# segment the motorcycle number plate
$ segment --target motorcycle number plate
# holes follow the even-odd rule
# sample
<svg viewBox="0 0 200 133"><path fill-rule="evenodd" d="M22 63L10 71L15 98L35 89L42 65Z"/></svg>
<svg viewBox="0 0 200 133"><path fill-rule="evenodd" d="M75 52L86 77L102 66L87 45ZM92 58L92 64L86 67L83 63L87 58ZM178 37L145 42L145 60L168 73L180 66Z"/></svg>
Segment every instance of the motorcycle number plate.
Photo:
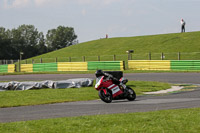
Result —
<svg viewBox="0 0 200 133"><path fill-rule="evenodd" d="M118 92L119 91L120 91L119 87L117 86L113 88L112 89L112 93L114 94Z"/></svg>

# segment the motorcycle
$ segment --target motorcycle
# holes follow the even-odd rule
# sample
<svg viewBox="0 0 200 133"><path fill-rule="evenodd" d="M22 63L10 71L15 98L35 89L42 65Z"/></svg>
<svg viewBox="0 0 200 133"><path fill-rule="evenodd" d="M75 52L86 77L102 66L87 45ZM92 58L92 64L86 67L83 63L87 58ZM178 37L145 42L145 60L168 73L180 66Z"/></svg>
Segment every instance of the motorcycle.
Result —
<svg viewBox="0 0 200 133"><path fill-rule="evenodd" d="M128 86L126 86L126 84L128 81L128 80L123 78L123 77L119 80L121 84L119 85L114 84L112 80L110 79L106 80L105 78L104 80L104 76L99 76L101 77L97 77L95 87L96 90L99 91L98 94L101 100L107 103L111 103L113 99L114 100L127 99L130 101L132 101L136 99L136 94L134 90Z"/></svg>

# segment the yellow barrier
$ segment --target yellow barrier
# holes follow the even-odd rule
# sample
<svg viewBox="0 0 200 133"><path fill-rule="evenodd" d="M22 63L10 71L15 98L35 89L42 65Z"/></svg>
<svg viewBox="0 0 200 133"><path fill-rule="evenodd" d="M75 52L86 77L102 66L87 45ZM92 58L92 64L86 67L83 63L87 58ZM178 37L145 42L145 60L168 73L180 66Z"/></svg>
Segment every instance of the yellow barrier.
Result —
<svg viewBox="0 0 200 133"><path fill-rule="evenodd" d="M134 70L170 70L170 61L168 60L130 60L129 59L128 64L129 69Z"/></svg>
<svg viewBox="0 0 200 133"><path fill-rule="evenodd" d="M9 64L8 67L8 73L14 73L15 71L15 65L13 64Z"/></svg>
<svg viewBox="0 0 200 133"><path fill-rule="evenodd" d="M124 71L124 66L123 61L120 61L120 70L123 71Z"/></svg>
<svg viewBox="0 0 200 133"><path fill-rule="evenodd" d="M21 72L33 72L33 64L21 64Z"/></svg>
<svg viewBox="0 0 200 133"><path fill-rule="evenodd" d="M58 70L59 71L87 71L88 70L87 67L87 62L58 62L58 68L57 66Z"/></svg>

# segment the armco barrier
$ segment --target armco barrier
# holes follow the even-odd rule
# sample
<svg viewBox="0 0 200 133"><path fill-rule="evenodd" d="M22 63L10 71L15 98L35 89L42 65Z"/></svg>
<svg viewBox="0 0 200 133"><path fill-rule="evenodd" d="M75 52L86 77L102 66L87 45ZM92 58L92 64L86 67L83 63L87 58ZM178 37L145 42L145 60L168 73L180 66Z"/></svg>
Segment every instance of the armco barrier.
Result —
<svg viewBox="0 0 200 133"><path fill-rule="evenodd" d="M200 60L183 60L175 61L177 60L172 60L171 63L171 70L200 70Z"/></svg>
<svg viewBox="0 0 200 133"><path fill-rule="evenodd" d="M87 67L87 62L58 62L58 66L56 67L58 67L58 71L87 71L88 70Z"/></svg>
<svg viewBox="0 0 200 133"><path fill-rule="evenodd" d="M7 65L0 65L0 72L3 73L11 73L15 72L15 65L14 64L11 64Z"/></svg>
<svg viewBox="0 0 200 133"><path fill-rule="evenodd" d="M33 64L21 64L21 72L33 72Z"/></svg>
<svg viewBox="0 0 200 133"><path fill-rule="evenodd" d="M0 65L0 72L8 72L8 65Z"/></svg>
<svg viewBox="0 0 200 133"><path fill-rule="evenodd" d="M89 61L91 62L66 62L50 63L30 64L21 64L21 72L39 72L58 71L79 71L96 70L98 69L116 71L123 71L124 69L124 65L123 61L93 61L95 62ZM193 70L200 70L200 60L151 60L129 60L128 62L128 66L130 70L184 70L188 71ZM11 64L7 65L0 65L0 73L10 73L15 72L15 64Z"/></svg>
<svg viewBox="0 0 200 133"><path fill-rule="evenodd" d="M80 71L95 70L99 69L106 70L119 70L123 71L124 69L123 61L99 61L95 62L65 62L49 63L31 64L21 64L21 72L40 72L57 71Z"/></svg>
<svg viewBox="0 0 200 133"><path fill-rule="evenodd" d="M95 70L99 69L104 70L124 70L123 63L123 61L95 61L93 62L88 62L88 70Z"/></svg>
<svg viewBox="0 0 200 133"><path fill-rule="evenodd" d="M39 64L33 64L33 72L44 72L57 71L57 63L43 63Z"/></svg>
<svg viewBox="0 0 200 133"><path fill-rule="evenodd" d="M168 60L129 60L128 62L128 66L130 70L170 70L170 61Z"/></svg>
<svg viewBox="0 0 200 133"><path fill-rule="evenodd" d="M8 67L8 73L14 73L15 71L15 64L9 64Z"/></svg>

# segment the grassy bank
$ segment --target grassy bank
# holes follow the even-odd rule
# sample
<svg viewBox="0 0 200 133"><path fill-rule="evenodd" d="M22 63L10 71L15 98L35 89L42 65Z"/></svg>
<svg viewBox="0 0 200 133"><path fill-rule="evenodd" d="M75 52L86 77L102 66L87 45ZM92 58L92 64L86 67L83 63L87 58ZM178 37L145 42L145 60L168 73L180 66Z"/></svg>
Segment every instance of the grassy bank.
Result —
<svg viewBox="0 0 200 133"><path fill-rule="evenodd" d="M200 51L200 32L188 32L186 33L163 34L161 35L139 36L135 37L127 37L113 38L96 40L88 42L78 44L45 54L31 58L28 62L32 62L32 59L35 59L35 62L40 62L40 59L43 58L43 62L55 62L57 56L57 61L64 61L68 62L69 60L74 61L83 61L83 56L87 56L85 58L86 61L93 61L98 59L98 56L100 56L100 60L113 60L113 55L116 55L116 60L127 60L128 57L126 53L127 50L134 50L133 59L149 59L149 52L151 52L152 60L156 59L161 59L161 53L163 52L165 56L165 60L178 60L178 52L181 52L181 59L185 60L187 59L192 60L196 60L200 59L199 57L200 53L195 53ZM71 59L68 58L71 57Z"/></svg>
<svg viewBox="0 0 200 133"><path fill-rule="evenodd" d="M89 133L87 132L94 133L124 133L122 132L131 133L159 133L163 132L170 133L196 133L200 131L200 116L199 118L200 112L200 108L196 108L192 109L188 109L168 110L164 111L146 112L140 113L118 114L103 115L91 116L83 116L79 117L61 118L53 119L39 120L22 122L4 123L0 123L0 132L5 133L36 133L42 132L43 133L62 133L66 132L75 133L79 132L84 133Z"/></svg>
<svg viewBox="0 0 200 133"><path fill-rule="evenodd" d="M17 91L4 91L0 92L0 107L9 107L16 106L35 105L53 103L67 102L76 101L85 101L90 100L99 99L98 95L98 91L95 90L93 85L93 87L76 88L60 89L43 89L37 90ZM137 81L130 81L126 84L135 90L137 95L141 95L143 92L161 90L170 88L170 84L167 83L157 82Z"/></svg>

